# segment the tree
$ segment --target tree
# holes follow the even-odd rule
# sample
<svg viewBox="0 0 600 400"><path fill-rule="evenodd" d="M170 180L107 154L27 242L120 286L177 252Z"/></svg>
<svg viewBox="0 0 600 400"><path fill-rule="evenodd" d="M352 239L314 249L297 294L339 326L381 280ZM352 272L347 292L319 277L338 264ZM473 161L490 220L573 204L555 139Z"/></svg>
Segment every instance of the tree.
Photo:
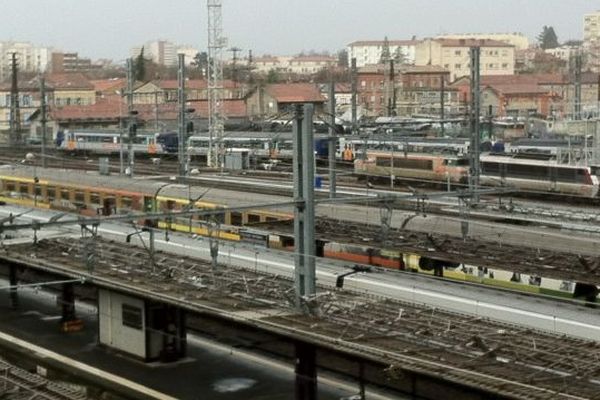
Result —
<svg viewBox="0 0 600 400"><path fill-rule="evenodd" d="M200 71L203 77L205 77L208 73L208 56L207 52L198 52L194 57L192 64L195 67Z"/></svg>
<svg viewBox="0 0 600 400"><path fill-rule="evenodd" d="M395 51L393 57L394 61L397 65L401 65L406 63L407 59L406 60L406 56L402 51L400 46L398 46Z"/></svg>
<svg viewBox="0 0 600 400"><path fill-rule="evenodd" d="M384 64L388 62L391 58L391 55L389 45L389 41L387 36L385 36L384 41L382 47L382 51L380 60L380 64Z"/></svg>
<svg viewBox="0 0 600 400"><path fill-rule="evenodd" d="M272 69L268 71L268 73L266 79L269 84L275 83L279 83L280 79L281 79L279 74L276 70Z"/></svg>
<svg viewBox="0 0 600 400"><path fill-rule="evenodd" d="M144 82L146 77L146 61L144 57L144 47L142 47L140 52L138 56L136 58L133 66L134 72L133 74L134 80Z"/></svg>
<svg viewBox="0 0 600 400"><path fill-rule="evenodd" d="M558 38L552 26L548 26L544 25L542 32L538 35L537 39L539 43L541 48L545 50L548 49L552 49L560 46L559 45Z"/></svg>

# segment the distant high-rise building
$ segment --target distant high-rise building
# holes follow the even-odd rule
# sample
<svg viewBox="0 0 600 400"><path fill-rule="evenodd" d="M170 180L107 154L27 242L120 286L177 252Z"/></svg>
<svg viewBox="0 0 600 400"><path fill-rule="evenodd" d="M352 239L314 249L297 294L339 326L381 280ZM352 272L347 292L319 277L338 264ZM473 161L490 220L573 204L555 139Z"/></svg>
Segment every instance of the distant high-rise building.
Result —
<svg viewBox="0 0 600 400"><path fill-rule="evenodd" d="M48 68L50 60L51 49L46 47L39 47L35 46L31 43L27 42L2 41L0 44L0 81L6 79L10 74L10 61L13 53L16 53L20 72L32 72L34 73L43 72Z"/></svg>
<svg viewBox="0 0 600 400"><path fill-rule="evenodd" d="M157 40L155 41L150 41L141 46L135 46L130 49L130 56L134 58L139 56L143 48L145 58L150 60L159 65L168 66L177 66L177 59L178 49L177 45L169 41L163 40Z"/></svg>
<svg viewBox="0 0 600 400"><path fill-rule="evenodd" d="M600 72L600 11L595 12L584 15L584 19L583 28L584 28L583 47L586 54L587 67L594 72Z"/></svg>

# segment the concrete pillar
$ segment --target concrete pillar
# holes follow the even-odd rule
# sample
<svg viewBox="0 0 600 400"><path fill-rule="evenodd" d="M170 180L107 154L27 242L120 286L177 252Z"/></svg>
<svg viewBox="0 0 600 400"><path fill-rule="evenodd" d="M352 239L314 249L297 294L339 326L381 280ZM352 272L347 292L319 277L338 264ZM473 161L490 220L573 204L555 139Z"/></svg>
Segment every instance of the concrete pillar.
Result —
<svg viewBox="0 0 600 400"><path fill-rule="evenodd" d="M308 343L296 342L295 347L296 359L295 374L296 372L295 391L295 400L317 400L317 380L316 357L316 350L314 346Z"/></svg>
<svg viewBox="0 0 600 400"><path fill-rule="evenodd" d="M10 306L14 309L18 308L19 304L18 294L17 290L18 280L18 271L16 265L9 265L9 284L11 287L9 291L10 301Z"/></svg>
<svg viewBox="0 0 600 400"><path fill-rule="evenodd" d="M60 329L64 332L72 332L81 330L83 328L83 324L81 320L77 318L75 310L75 304L74 283L64 283L62 286L62 292L60 298L60 302L62 313L62 317L60 323Z"/></svg>

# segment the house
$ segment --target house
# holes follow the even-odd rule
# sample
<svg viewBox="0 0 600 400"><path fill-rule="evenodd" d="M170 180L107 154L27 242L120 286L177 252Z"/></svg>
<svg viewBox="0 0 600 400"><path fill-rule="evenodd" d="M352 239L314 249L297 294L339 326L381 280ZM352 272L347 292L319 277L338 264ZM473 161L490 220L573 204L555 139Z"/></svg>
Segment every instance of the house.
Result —
<svg viewBox="0 0 600 400"><path fill-rule="evenodd" d="M177 80L157 80L139 84L134 87L133 98L133 104L163 104L173 102L177 102L179 85ZM186 98L189 101L202 100L208 100L208 82L205 80L186 80L185 84ZM244 85L230 80L223 80L223 99L240 99L244 97L246 89Z"/></svg>
<svg viewBox="0 0 600 400"><path fill-rule="evenodd" d="M524 117L533 115L544 116L548 116L561 111L562 104L560 96L536 84L491 84L482 89L481 100L481 108L483 113L497 117Z"/></svg>
<svg viewBox="0 0 600 400"><path fill-rule="evenodd" d="M317 85L309 83L286 83L282 84L269 84L264 86L259 85L247 95L246 100L247 109L249 117L271 117L292 111L292 105L300 103L311 103L315 105L315 111L319 113L324 111L324 104L326 100L322 95Z"/></svg>

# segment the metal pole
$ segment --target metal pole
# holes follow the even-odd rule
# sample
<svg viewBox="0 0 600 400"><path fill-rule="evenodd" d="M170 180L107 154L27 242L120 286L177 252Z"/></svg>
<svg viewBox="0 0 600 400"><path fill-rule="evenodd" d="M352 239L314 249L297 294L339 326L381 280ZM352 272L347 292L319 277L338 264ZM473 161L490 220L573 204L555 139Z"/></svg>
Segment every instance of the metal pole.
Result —
<svg viewBox="0 0 600 400"><path fill-rule="evenodd" d="M123 129L122 106L122 93L119 91L118 93L120 97L119 100L119 157L120 167L119 174L122 175L124 174L124 158L123 135Z"/></svg>
<svg viewBox="0 0 600 400"><path fill-rule="evenodd" d="M159 122L158 95L158 91L155 91L154 93L155 113L155 128L157 134L159 131Z"/></svg>
<svg viewBox="0 0 600 400"><path fill-rule="evenodd" d="M185 84L185 54L178 54L178 92L179 114L178 150L179 176L185 176L186 174L185 145L186 127L186 107Z"/></svg>
<svg viewBox="0 0 600 400"><path fill-rule="evenodd" d="M445 113L445 82L444 78L445 74L441 74L440 76L441 82L440 105L440 132L442 137L445 136L445 127L444 123Z"/></svg>
<svg viewBox="0 0 600 400"><path fill-rule="evenodd" d="M581 120L581 90L582 68L582 55L580 51L577 51L575 58L575 92L574 115L575 113L574 120Z"/></svg>
<svg viewBox="0 0 600 400"><path fill-rule="evenodd" d="M133 141L134 137L133 128L133 118L132 114L133 108L133 61L130 57L127 60L127 98L128 120L129 131L128 138L128 159L129 177L133 178L134 174L134 158Z"/></svg>
<svg viewBox="0 0 600 400"><path fill-rule="evenodd" d="M47 143L46 144L47 114L46 94L45 85L45 80L42 75L40 78L40 97L41 119L41 147L42 167L45 168L47 167L46 147Z"/></svg>
<svg viewBox="0 0 600 400"><path fill-rule="evenodd" d="M304 231L304 206L299 203L294 209L294 232L295 254L295 280L294 278L296 301L296 306L300 309L302 302L302 297L304 296L305 264L305 259L304 254L305 250L303 233ZM303 109L301 105L295 105L295 111L293 125L293 168L294 190L294 200L300 202L304 200L303 195L303 186L304 182L303 175L304 171L303 164L302 150L303 136L302 128L303 124Z"/></svg>
<svg viewBox="0 0 600 400"><path fill-rule="evenodd" d="M304 222L304 258L305 263L304 296L311 296L316 293L315 248L315 215L314 192L314 163L315 159L314 154L313 121L314 104L305 103L304 108L303 131L302 153L304 173L303 174L303 186L304 210L303 214Z"/></svg>
<svg viewBox="0 0 600 400"><path fill-rule="evenodd" d="M479 203L479 196L476 192L479 186L480 166L480 47L471 47L470 51L471 67L471 135L470 151L471 155L470 160L469 188L473 195L472 199L474 203Z"/></svg>
<svg viewBox="0 0 600 400"><path fill-rule="evenodd" d="M329 112L330 116L329 137L328 155L329 177L329 198L336 198L336 173L335 169L336 165L336 154L337 142L335 129L336 125L335 110L336 110L335 93L335 82L332 74L329 91Z"/></svg>
<svg viewBox="0 0 600 400"><path fill-rule="evenodd" d="M354 135L358 134L357 111L357 73L356 58L351 58L351 87L352 95L351 104L352 126L352 134Z"/></svg>

